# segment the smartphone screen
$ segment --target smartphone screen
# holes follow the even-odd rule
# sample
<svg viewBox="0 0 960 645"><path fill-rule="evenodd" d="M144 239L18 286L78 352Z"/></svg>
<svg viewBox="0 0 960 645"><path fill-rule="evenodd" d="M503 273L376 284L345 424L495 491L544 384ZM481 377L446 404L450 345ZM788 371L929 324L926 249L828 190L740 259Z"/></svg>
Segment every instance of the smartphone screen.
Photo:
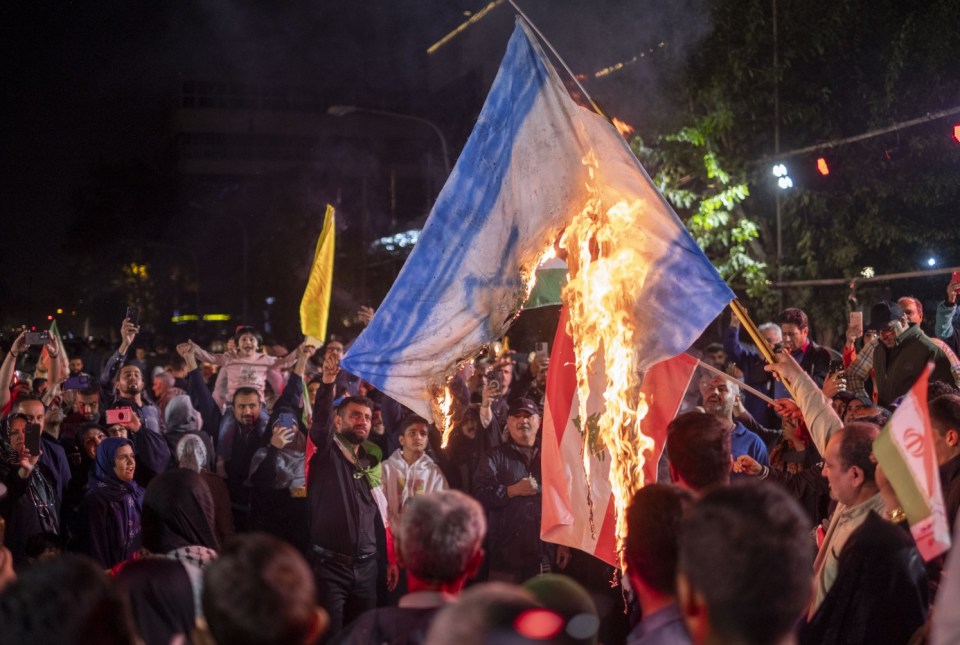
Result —
<svg viewBox="0 0 960 645"><path fill-rule="evenodd" d="M28 345L43 345L48 343L51 339L49 331L43 331L41 332L28 332L24 337Z"/></svg>
<svg viewBox="0 0 960 645"><path fill-rule="evenodd" d="M109 425L123 424L132 421L133 410L129 407L121 407L123 408L110 409L106 410L106 423Z"/></svg>
<svg viewBox="0 0 960 645"><path fill-rule="evenodd" d="M860 311L852 311L849 315L849 327L857 329L862 333L863 327L863 313Z"/></svg>
<svg viewBox="0 0 960 645"><path fill-rule="evenodd" d="M30 454L34 456L39 455L41 448L41 426L38 424L27 424L25 431L25 445Z"/></svg>
<svg viewBox="0 0 960 645"><path fill-rule="evenodd" d="M131 323L135 325L139 325L139 312L137 307L128 306L126 309L125 318L126 319L130 320Z"/></svg>

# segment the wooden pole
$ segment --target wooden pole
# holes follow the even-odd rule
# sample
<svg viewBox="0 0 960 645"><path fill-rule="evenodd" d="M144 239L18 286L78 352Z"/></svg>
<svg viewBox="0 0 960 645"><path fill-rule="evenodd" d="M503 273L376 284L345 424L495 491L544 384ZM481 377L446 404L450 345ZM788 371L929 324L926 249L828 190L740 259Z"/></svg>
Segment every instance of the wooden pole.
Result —
<svg viewBox="0 0 960 645"><path fill-rule="evenodd" d="M775 400L771 398L740 380L708 364L701 360L697 359L700 366L701 367L731 382L736 384L742 389L750 393L771 405L775 404Z"/></svg>
<svg viewBox="0 0 960 645"><path fill-rule="evenodd" d="M741 305L737 299L733 299L730 304L733 313L737 316L755 344L758 350L767 362L771 364L778 362L773 348L767 342L760 332L757 326L749 316L745 308Z"/></svg>

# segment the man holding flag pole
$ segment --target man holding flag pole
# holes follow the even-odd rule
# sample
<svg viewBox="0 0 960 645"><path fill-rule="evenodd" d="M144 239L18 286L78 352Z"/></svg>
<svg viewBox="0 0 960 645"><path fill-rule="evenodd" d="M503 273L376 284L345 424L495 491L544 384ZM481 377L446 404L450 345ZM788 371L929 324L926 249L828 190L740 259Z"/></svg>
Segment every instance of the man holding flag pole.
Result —
<svg viewBox="0 0 960 645"><path fill-rule="evenodd" d="M922 445L928 442L933 451L928 419L924 423L926 378L916 384L904 404L882 433L871 423L843 424L813 380L786 351L778 353L776 362L767 366L789 389L795 401L778 401L778 413L788 414L799 407L814 443L824 457L823 473L830 486L831 496L838 502L822 540L815 563L815 594L800 634L800 643L847 642L905 642L925 622L929 600L928 583L920 554L909 534L892 522L901 522L906 517L892 496L884 475L891 472L890 481L907 482L895 463L903 460L884 448L885 436L900 436L905 425L922 428L909 434ZM927 452L912 444L913 449Z"/></svg>

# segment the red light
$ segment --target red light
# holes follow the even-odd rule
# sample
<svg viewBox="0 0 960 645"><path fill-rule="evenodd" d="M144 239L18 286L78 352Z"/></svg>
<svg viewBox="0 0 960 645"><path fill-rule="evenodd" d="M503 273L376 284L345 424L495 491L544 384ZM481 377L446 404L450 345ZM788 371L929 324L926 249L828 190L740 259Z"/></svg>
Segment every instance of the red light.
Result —
<svg viewBox="0 0 960 645"><path fill-rule="evenodd" d="M31 326L31 331L36 331L36 326Z"/></svg>
<svg viewBox="0 0 960 645"><path fill-rule="evenodd" d="M960 144L960 123L953 124L953 139L956 143Z"/></svg>
<svg viewBox="0 0 960 645"><path fill-rule="evenodd" d="M552 611L541 609L532 609L523 612L514 620L514 628L519 635L532 640L548 640L554 638L562 631L564 624L564 619L558 614Z"/></svg>
<svg viewBox="0 0 960 645"><path fill-rule="evenodd" d="M53 315L48 315L47 317L48 321L52 321L53 319Z"/></svg>
<svg viewBox="0 0 960 645"><path fill-rule="evenodd" d="M825 176L829 175L830 172L827 160L823 157L817 158L817 170L821 175Z"/></svg>

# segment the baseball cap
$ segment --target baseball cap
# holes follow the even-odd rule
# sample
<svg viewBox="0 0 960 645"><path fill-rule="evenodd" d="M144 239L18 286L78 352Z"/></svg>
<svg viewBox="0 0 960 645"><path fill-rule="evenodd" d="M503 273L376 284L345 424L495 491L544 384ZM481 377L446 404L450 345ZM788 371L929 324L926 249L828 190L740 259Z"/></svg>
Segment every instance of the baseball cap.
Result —
<svg viewBox="0 0 960 645"><path fill-rule="evenodd" d="M530 414L539 416L540 412L538 407L535 402L527 398L520 398L513 401L510 405L508 413L508 416L512 416L522 412L526 412Z"/></svg>
<svg viewBox="0 0 960 645"><path fill-rule="evenodd" d="M833 398L843 402L848 403L854 400L857 400L864 405L873 406L873 402L869 397L863 396L859 396L852 392L844 390L837 393Z"/></svg>

